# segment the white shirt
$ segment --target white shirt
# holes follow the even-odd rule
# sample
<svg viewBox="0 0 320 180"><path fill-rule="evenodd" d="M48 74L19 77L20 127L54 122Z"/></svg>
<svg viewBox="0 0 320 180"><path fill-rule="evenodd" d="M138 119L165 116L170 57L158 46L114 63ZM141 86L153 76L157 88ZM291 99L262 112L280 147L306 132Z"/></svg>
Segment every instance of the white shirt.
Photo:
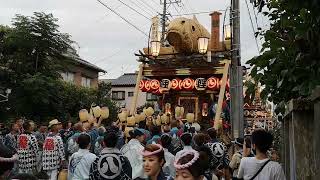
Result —
<svg viewBox="0 0 320 180"><path fill-rule="evenodd" d="M175 177L175 171L176 171L174 166L174 162L175 156L171 153L167 150L169 149L163 148L164 150L165 161L166 161L162 169L163 169L163 172L166 173L172 177Z"/></svg>
<svg viewBox="0 0 320 180"><path fill-rule="evenodd" d="M194 149L190 146L184 146L183 150L182 150L178 152L177 153L175 157L176 157L176 159L180 157L183 151L193 150Z"/></svg>
<svg viewBox="0 0 320 180"><path fill-rule="evenodd" d="M69 163L68 180L82 180L89 179L89 175L91 164L95 161L96 157L96 155L92 153L90 153L88 149L79 149L77 152L72 155L69 161Z"/></svg>
<svg viewBox="0 0 320 180"><path fill-rule="evenodd" d="M259 160L254 157L245 157L241 159L241 161L238 173L238 178L243 178L244 180L248 180L253 177L268 159L260 160ZM270 161L256 177L255 180L285 180L285 176L281 166L278 162Z"/></svg>
<svg viewBox="0 0 320 180"><path fill-rule="evenodd" d="M143 159L143 157L141 153L144 149L144 148L141 144L137 139L131 139L128 143L121 148L121 153L128 158L132 168L132 179L139 178L137 177L144 178Z"/></svg>

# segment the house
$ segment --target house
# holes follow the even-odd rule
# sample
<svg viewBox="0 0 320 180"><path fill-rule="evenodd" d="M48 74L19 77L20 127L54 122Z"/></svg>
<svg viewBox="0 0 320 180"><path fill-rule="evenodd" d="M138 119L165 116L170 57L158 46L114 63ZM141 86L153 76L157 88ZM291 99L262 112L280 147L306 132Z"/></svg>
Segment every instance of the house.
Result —
<svg viewBox="0 0 320 180"><path fill-rule="evenodd" d="M137 73L126 73L115 79L102 79L101 81L108 83L111 83L112 88L111 90L112 92L111 97L113 101L117 102L118 105L127 109L130 109L132 99L133 99L136 82L137 77ZM157 100L157 96L151 93L141 92L139 92L139 94L137 102L137 107L143 106L147 103L152 103Z"/></svg>
<svg viewBox="0 0 320 180"><path fill-rule="evenodd" d="M64 70L60 72L61 76L64 81L72 83L78 86L81 86L91 88L97 88L98 86L98 82L99 72L106 73L106 71L91 63L83 59L81 59L75 50L69 50L68 54L65 55L73 60L69 61L68 62Z"/></svg>

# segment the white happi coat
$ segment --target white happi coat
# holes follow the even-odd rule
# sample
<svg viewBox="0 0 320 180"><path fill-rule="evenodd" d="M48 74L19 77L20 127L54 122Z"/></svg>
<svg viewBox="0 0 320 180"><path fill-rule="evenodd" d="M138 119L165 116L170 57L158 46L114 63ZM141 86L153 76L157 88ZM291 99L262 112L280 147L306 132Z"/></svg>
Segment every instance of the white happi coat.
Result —
<svg viewBox="0 0 320 180"><path fill-rule="evenodd" d="M55 170L59 168L60 166L61 161L65 160L64 148L62 138L58 135L49 134L46 138L43 145L43 149L42 162L43 170Z"/></svg>
<svg viewBox="0 0 320 180"><path fill-rule="evenodd" d="M25 173L34 173L37 169L37 163L38 158L40 158L38 143L36 137L30 133L25 133L18 136L18 143L17 147L18 161L19 171Z"/></svg>
<svg viewBox="0 0 320 180"><path fill-rule="evenodd" d="M88 149L79 149L78 152L74 153L70 158L69 160L68 173L68 179L71 180L84 180L89 179L89 175L91 164L95 161L97 157L95 154L91 153L90 153Z"/></svg>
<svg viewBox="0 0 320 180"><path fill-rule="evenodd" d="M171 153L167 150L169 149L163 148L164 150L165 161L166 161L163 167L162 168L164 173L166 173L172 177L175 177L176 172L175 174L176 168L175 170L174 164L175 156Z"/></svg>
<svg viewBox="0 0 320 180"><path fill-rule="evenodd" d="M144 148L141 144L137 139L131 139L127 144L122 147L121 152L123 155L127 157L131 165L132 169L132 179L139 178L137 177L144 178L143 159L143 157L141 153L144 149Z"/></svg>

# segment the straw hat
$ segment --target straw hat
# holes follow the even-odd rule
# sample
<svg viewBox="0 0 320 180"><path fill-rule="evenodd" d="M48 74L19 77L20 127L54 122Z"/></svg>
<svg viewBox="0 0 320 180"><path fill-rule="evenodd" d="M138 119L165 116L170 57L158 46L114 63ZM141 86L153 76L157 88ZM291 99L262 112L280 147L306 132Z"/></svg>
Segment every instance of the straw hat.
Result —
<svg viewBox="0 0 320 180"><path fill-rule="evenodd" d="M61 124L61 122L60 122L56 119L52 120L49 122L48 128L51 128L52 126Z"/></svg>

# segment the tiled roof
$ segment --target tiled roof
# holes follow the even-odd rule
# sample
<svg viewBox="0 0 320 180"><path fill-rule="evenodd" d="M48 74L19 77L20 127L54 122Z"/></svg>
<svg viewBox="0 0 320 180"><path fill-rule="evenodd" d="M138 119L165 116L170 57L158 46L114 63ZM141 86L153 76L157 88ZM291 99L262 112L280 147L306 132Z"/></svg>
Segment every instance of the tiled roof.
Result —
<svg viewBox="0 0 320 180"><path fill-rule="evenodd" d="M100 72L106 72L106 71L99 67L87 61L80 58L75 58L75 60L81 64L85 65L86 66L96 70Z"/></svg>
<svg viewBox="0 0 320 180"><path fill-rule="evenodd" d="M102 72L106 73L106 71L99 67L85 60L80 58L76 51L77 50L72 49L68 49L68 52L64 54L66 56L74 60L75 60L75 62L79 63L87 67L91 68L100 72Z"/></svg>
<svg viewBox="0 0 320 180"><path fill-rule="evenodd" d="M111 82L111 85L114 86L134 86L136 85L136 81L137 75L136 73L126 73L122 75L116 79L103 79L100 81L107 82Z"/></svg>

